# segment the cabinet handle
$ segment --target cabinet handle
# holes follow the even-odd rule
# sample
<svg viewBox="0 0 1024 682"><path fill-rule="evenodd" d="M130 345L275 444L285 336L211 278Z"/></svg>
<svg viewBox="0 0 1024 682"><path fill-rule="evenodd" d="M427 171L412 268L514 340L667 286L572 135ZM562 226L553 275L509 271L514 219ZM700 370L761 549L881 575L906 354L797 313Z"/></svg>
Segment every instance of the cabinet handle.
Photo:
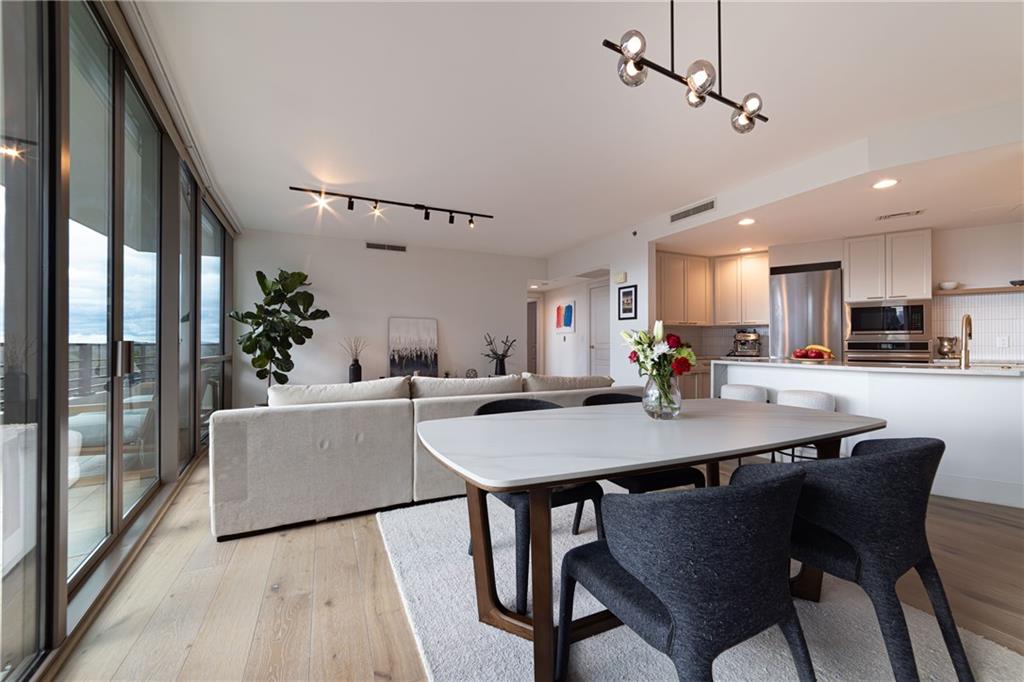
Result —
<svg viewBox="0 0 1024 682"><path fill-rule="evenodd" d="M883 299L886 297L882 296L869 296L865 299L872 300L878 300Z"/></svg>
<svg viewBox="0 0 1024 682"><path fill-rule="evenodd" d="M905 295L891 295L890 298L894 298L892 299L899 298L906 298L909 296Z"/></svg>

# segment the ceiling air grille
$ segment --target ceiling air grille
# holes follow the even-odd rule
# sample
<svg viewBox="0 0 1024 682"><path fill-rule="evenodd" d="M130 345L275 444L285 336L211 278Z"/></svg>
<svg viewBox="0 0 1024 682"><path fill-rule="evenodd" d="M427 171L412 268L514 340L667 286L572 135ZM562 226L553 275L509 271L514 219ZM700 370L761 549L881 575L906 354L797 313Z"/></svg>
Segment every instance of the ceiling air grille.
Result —
<svg viewBox="0 0 1024 682"><path fill-rule="evenodd" d="M381 243L366 242L366 248L368 249L401 252L406 252L407 248L406 246Z"/></svg>
<svg viewBox="0 0 1024 682"><path fill-rule="evenodd" d="M716 198L711 198L685 208L671 215L670 222L676 222L714 209L716 205Z"/></svg>
<svg viewBox="0 0 1024 682"><path fill-rule="evenodd" d="M876 218L876 221L884 221L917 216L924 213L926 209L917 209L919 210L906 211L889 214L881 215Z"/></svg>

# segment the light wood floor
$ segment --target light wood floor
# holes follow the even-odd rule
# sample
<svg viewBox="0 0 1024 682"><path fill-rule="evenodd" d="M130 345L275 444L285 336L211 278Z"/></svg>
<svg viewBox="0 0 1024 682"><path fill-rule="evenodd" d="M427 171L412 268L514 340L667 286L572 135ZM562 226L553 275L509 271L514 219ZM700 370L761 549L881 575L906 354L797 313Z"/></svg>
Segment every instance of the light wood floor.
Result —
<svg viewBox="0 0 1024 682"><path fill-rule="evenodd" d="M60 680L147 679L251 680L255 679L420 680L424 673L373 514L219 543L210 534L207 492L208 468L203 462L166 516L122 584L59 673ZM1024 654L1024 510L939 498L933 498L928 525L933 551L959 624ZM899 584L903 601L926 610L928 605L916 576L908 576Z"/></svg>

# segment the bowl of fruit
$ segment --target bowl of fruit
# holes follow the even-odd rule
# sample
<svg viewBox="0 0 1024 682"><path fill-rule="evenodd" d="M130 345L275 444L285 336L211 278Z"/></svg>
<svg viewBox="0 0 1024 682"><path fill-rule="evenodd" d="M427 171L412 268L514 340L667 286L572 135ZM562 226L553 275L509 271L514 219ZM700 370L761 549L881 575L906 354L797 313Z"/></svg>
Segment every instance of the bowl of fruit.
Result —
<svg viewBox="0 0 1024 682"><path fill-rule="evenodd" d="M811 344L801 348L795 349L791 355L792 359L807 363L823 363L835 358L830 348L817 344Z"/></svg>

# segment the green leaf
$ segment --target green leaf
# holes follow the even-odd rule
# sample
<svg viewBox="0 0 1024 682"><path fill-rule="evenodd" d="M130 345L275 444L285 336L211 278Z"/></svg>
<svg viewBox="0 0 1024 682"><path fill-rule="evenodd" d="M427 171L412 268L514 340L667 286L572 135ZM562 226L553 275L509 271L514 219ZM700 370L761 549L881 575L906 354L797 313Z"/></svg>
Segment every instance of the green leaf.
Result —
<svg viewBox="0 0 1024 682"><path fill-rule="evenodd" d="M266 275L263 271L257 271L256 276L257 281L263 294L266 295L270 293L271 287L270 281Z"/></svg>
<svg viewBox="0 0 1024 682"><path fill-rule="evenodd" d="M282 372L274 371L273 374L274 380L279 384L288 384L288 375Z"/></svg>
<svg viewBox="0 0 1024 682"><path fill-rule="evenodd" d="M294 292L301 286L306 283L307 274L299 271L291 272L281 271L278 278L281 286L285 293L290 294Z"/></svg>
<svg viewBox="0 0 1024 682"><path fill-rule="evenodd" d="M303 312L308 312L314 301L314 295L307 291L298 291L293 295L291 300L295 301L299 309Z"/></svg>
<svg viewBox="0 0 1024 682"><path fill-rule="evenodd" d="M312 338L314 333L312 328L303 326L298 327L302 335L306 339Z"/></svg>
<svg viewBox="0 0 1024 682"><path fill-rule="evenodd" d="M256 374L257 378L261 380L266 380L269 375L269 370L265 369L259 369Z"/></svg>
<svg viewBox="0 0 1024 682"><path fill-rule="evenodd" d="M251 361L252 366L257 369L263 369L267 367L270 363L270 358L266 355L258 354L254 355Z"/></svg>
<svg viewBox="0 0 1024 682"><path fill-rule="evenodd" d="M307 314L306 319L312 321L324 319L328 318L330 316L328 311L321 309L316 309L311 311Z"/></svg>

